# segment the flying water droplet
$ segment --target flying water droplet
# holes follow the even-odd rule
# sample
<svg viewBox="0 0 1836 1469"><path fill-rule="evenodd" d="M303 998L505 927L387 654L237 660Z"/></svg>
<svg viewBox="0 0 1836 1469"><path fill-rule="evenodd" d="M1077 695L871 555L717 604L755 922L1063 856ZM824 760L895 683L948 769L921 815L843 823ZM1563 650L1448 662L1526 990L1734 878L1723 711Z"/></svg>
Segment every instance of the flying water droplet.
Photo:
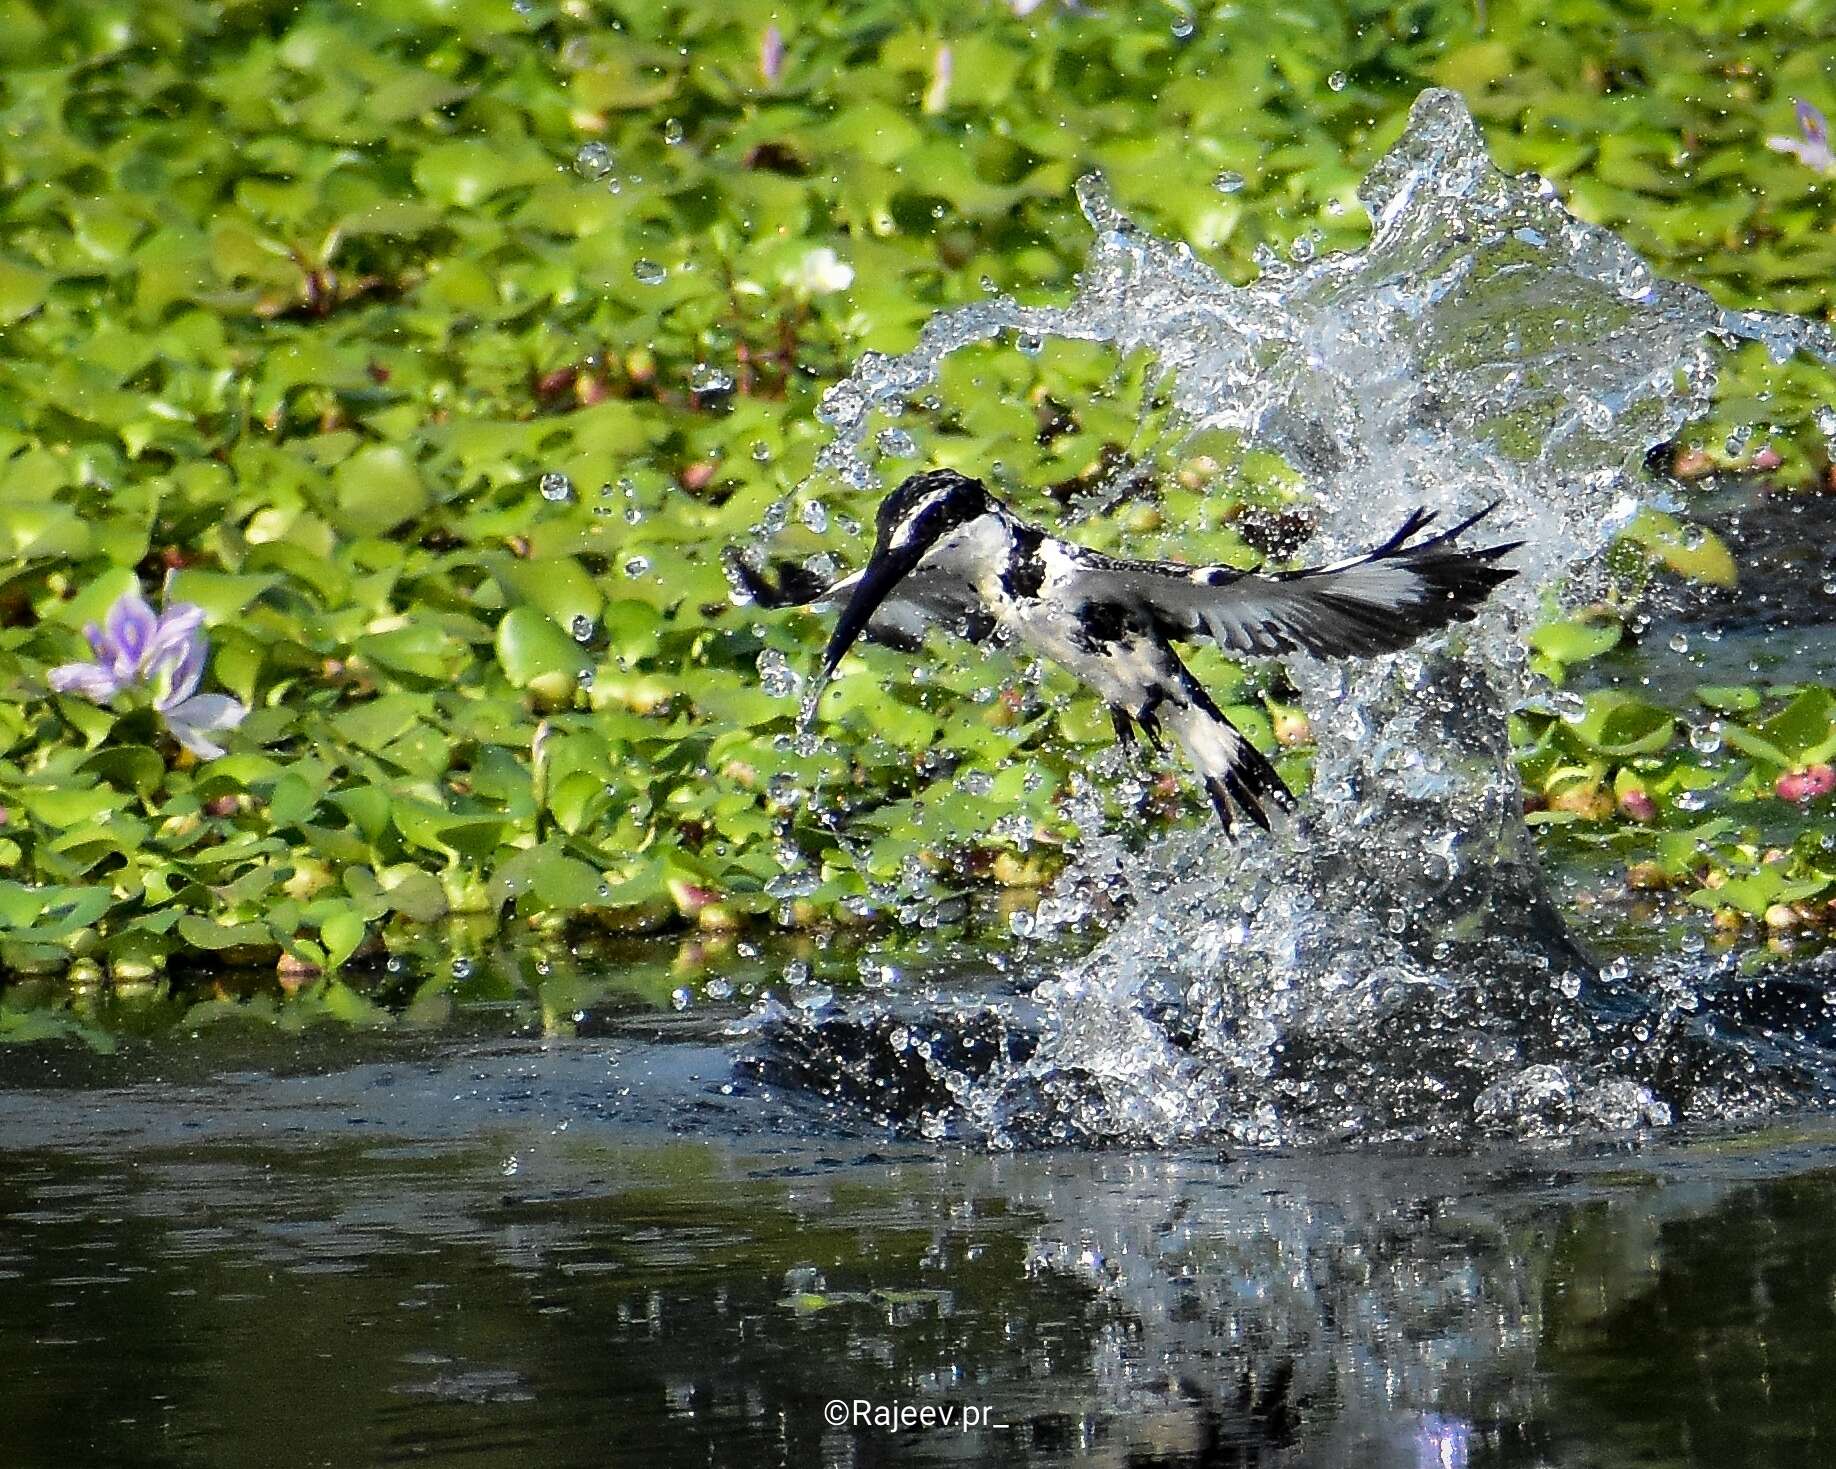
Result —
<svg viewBox="0 0 1836 1469"><path fill-rule="evenodd" d="M1694 750L1703 754L1714 754L1723 748L1723 738L1719 721L1712 721L1708 724L1692 726L1689 733L1689 742Z"/></svg>
<svg viewBox="0 0 1836 1469"><path fill-rule="evenodd" d="M1344 71L1338 70L1329 74L1326 80L1329 89L1336 93L1344 90L1348 83L1348 76Z"/></svg>
<svg viewBox="0 0 1836 1469"><path fill-rule="evenodd" d="M801 680L781 651L767 648L758 655L756 665L762 689L773 698L795 698L800 691Z"/></svg>
<svg viewBox="0 0 1836 1469"><path fill-rule="evenodd" d="M632 270L634 276L642 285L658 285L664 282L668 274L666 267L652 259L640 258L633 263Z"/></svg>
<svg viewBox="0 0 1836 1469"><path fill-rule="evenodd" d="M592 618L584 614L579 614L572 619L571 626L572 635L577 642L586 643L592 638L595 624Z"/></svg>
<svg viewBox="0 0 1836 1469"><path fill-rule="evenodd" d="M690 385L693 391L700 395L712 395L726 392L734 386L734 379L719 367L705 363L693 367L690 378Z"/></svg>
<svg viewBox="0 0 1836 1469"><path fill-rule="evenodd" d="M651 562L647 556L640 554L632 556L625 561L623 569L626 576L631 579L637 579L642 577L650 570Z"/></svg>
<svg viewBox="0 0 1836 1469"><path fill-rule="evenodd" d="M876 443L882 455L894 458L909 458L916 457L918 453L918 445L911 434L901 428L888 428L881 431L877 438Z"/></svg>
<svg viewBox="0 0 1836 1469"><path fill-rule="evenodd" d="M557 471L550 471L541 475L539 482L540 492L545 499L554 502L563 502L571 500L574 494L574 488L571 479L567 474Z"/></svg>
<svg viewBox="0 0 1836 1469"><path fill-rule="evenodd" d="M829 519L827 508L821 500L813 498L804 502L799 517L803 525L816 534L822 534L828 529Z"/></svg>
<svg viewBox="0 0 1836 1469"><path fill-rule="evenodd" d="M1233 170L1222 170L1213 179L1213 185L1217 192L1228 196L1241 191L1246 185L1245 175Z"/></svg>
<svg viewBox="0 0 1836 1469"><path fill-rule="evenodd" d="M608 146L602 142L594 141L584 144L576 153L573 165L576 173L583 178L596 181L610 173L613 166L613 156Z"/></svg>
<svg viewBox="0 0 1836 1469"><path fill-rule="evenodd" d="M665 143L670 146L678 146L684 142L685 132L682 122L673 116L665 120L662 130L662 136Z"/></svg>

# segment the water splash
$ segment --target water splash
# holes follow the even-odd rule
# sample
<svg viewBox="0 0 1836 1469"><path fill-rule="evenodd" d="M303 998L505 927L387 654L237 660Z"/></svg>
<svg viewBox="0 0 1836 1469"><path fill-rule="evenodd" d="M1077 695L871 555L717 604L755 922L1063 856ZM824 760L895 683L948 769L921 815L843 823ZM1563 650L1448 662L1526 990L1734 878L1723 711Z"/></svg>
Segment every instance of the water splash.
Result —
<svg viewBox="0 0 1836 1469"><path fill-rule="evenodd" d="M842 1096L900 1100L927 1123L996 1139L1227 1137L1242 1141L1659 1126L1680 1115L1740 1116L1802 1097L1813 1083L1760 1043L1710 1035L1688 976L1603 977L1564 929L1525 826L1504 716L1530 690L1520 630L1541 594L1596 557L1651 493L1643 458L1711 406L1719 348L1743 340L1836 363L1836 336L1814 322L1721 308L1700 290L1659 278L1620 238L1570 216L1545 182L1500 173L1456 94L1430 90L1417 99L1405 135L1360 187L1373 230L1366 249L1277 265L1240 289L1117 211L1095 178L1079 185L1079 201L1097 236L1070 304L1036 308L999 297L933 317L909 354L867 357L825 396L820 415L836 432L820 463L857 487L875 483L867 440L874 408L898 409L933 382L948 354L1008 332L1098 341L1152 356L1174 413L1193 434L1222 428L1283 456L1317 492L1324 552L1365 547L1419 504L1453 517L1499 501L1490 528L1527 545L1512 558L1522 573L1475 626L1433 646L1358 666L1292 665L1319 738L1308 820L1287 835L1234 848L1209 826L1137 856L1103 833L1090 838L1069 887L1123 905L1128 915L1091 956L1019 1000L932 1016L861 1010L779 1035L774 1067ZM928 1019L925 1054L889 1055L885 1038Z"/></svg>

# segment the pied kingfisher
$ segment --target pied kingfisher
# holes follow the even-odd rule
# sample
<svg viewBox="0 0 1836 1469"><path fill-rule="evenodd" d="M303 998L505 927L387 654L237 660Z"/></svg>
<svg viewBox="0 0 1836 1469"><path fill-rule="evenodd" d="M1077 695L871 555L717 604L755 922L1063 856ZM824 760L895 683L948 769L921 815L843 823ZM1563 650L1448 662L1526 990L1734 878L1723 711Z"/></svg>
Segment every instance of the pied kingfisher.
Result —
<svg viewBox="0 0 1836 1469"><path fill-rule="evenodd" d="M845 598L808 706L859 636L915 650L929 626L941 625L978 644L998 632L1061 665L1104 697L1120 742L1136 754L1135 726L1164 754L1163 728L1176 738L1199 776L1227 835L1237 812L1269 830L1267 803L1292 811L1294 798L1266 757L1222 713L1170 644L1207 637L1232 654L1271 655L1301 651L1322 657L1390 653L1451 622L1469 620L1489 592L1516 573L1494 564L1522 542L1466 550L1452 543L1491 507L1432 537L1412 540L1434 517L1417 509L1388 540L1362 556L1311 569L1256 575L1229 567L1117 558L1050 536L1021 520L978 480L940 468L914 475L882 500L873 554L864 568L829 585L793 563L780 566L777 586L734 555L728 558L735 577L756 603L769 609Z"/></svg>

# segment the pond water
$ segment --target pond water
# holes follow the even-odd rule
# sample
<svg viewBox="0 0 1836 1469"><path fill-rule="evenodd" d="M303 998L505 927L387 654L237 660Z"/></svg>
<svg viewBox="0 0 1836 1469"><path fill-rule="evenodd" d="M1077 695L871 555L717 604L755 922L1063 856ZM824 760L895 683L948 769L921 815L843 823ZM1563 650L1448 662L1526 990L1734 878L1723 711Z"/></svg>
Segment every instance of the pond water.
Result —
<svg viewBox="0 0 1836 1469"><path fill-rule="evenodd" d="M1739 1137L1684 1133L1638 1150L1597 1142L1442 1153L989 1152L923 1144L836 1124L802 1101L732 1086L728 1051L705 1019L651 1018L584 1039L388 1044L359 1061L292 1043L272 1070L206 1041L14 1067L0 1099L0 1354L9 1375L0 1460L12 1466L370 1463L828 1465L995 1462L1126 1465L1708 1465L1813 1463L1836 1427L1836 1271L1826 1245L1836 1194L1836 1126L1814 1120ZM828 1426L832 1401L952 1415L949 1427Z"/></svg>

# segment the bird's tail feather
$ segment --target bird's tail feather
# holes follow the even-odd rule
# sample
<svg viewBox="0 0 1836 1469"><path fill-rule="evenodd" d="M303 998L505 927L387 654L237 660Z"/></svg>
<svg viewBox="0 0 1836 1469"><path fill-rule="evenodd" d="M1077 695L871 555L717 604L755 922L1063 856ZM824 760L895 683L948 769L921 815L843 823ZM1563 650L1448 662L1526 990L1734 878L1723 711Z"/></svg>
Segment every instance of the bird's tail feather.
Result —
<svg viewBox="0 0 1836 1469"><path fill-rule="evenodd" d="M1177 739L1199 777L1227 835L1233 832L1236 818L1244 817L1266 831L1294 807L1294 797L1266 756L1200 692L1202 697L1162 708L1161 721Z"/></svg>

